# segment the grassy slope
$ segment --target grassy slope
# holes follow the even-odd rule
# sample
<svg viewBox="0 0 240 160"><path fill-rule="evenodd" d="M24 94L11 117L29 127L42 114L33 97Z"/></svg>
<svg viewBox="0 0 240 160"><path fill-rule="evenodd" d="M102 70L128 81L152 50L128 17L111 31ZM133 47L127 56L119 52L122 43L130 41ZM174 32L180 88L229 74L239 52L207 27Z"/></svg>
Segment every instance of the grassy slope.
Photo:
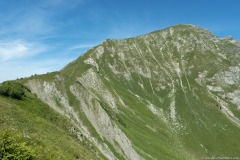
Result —
<svg viewBox="0 0 240 160"><path fill-rule="evenodd" d="M195 92L197 95L193 95L192 91L187 90L187 101L181 88L182 87L177 87L176 98L176 109L179 120L186 128L183 130L172 132L169 127L162 123L159 117L152 114L141 101L131 94L125 91L124 93L125 88L129 88L135 84L131 84L127 87L123 86L119 83L112 84L119 95L124 99L124 103L134 111L134 114L128 109L119 106L119 108L124 114L119 113L119 115L126 125L126 128L122 127L123 130L136 147L139 154L147 159L150 158L143 152L147 153L153 157L160 157L164 159L189 159L189 154L198 159L205 157L217 156L224 157L235 157L239 156L240 140L240 135L236 133L240 133L240 128L230 121L221 111L218 107L216 107L217 102L208 95L206 90L191 80L192 87L196 89ZM149 101L161 108L170 103L167 99L165 104L161 104L152 98ZM145 126L148 125L155 129L155 133ZM187 81L182 82L186 86ZM198 95L199 99L195 99Z"/></svg>
<svg viewBox="0 0 240 160"><path fill-rule="evenodd" d="M217 102L211 98L207 91L197 84L192 81L191 83L194 88L198 98L197 100L191 91L187 91L188 102L186 103L185 99L181 90L178 90L179 94L176 101L177 105L177 113L182 117L182 123L186 122L186 128L180 136L182 142L190 152L200 158L205 156L234 157L239 156L240 140L239 142L240 137L239 132L240 132L240 128L232 122L223 114L222 114L220 109L216 106Z"/></svg>
<svg viewBox="0 0 240 160"><path fill-rule="evenodd" d="M0 96L0 131L1 133L10 128L14 130L18 133L18 138L22 140L27 142L36 152L39 156L40 159L78 159L97 159L95 155L91 152L89 147L88 142L81 142L77 139L75 134L69 132L72 125L66 118L52 110L50 107L43 103L34 96L28 93L28 96L22 100L17 100L5 97Z"/></svg>

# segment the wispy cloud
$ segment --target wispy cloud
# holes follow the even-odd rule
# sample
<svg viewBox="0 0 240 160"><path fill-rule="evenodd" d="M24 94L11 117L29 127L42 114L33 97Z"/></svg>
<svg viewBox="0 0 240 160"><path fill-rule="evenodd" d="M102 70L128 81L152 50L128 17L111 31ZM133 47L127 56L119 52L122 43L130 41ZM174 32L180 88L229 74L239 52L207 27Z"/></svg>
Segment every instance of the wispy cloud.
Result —
<svg viewBox="0 0 240 160"><path fill-rule="evenodd" d="M78 44L80 45L76 45L69 47L69 50L74 50L81 49L85 49L90 48L98 44Z"/></svg>
<svg viewBox="0 0 240 160"><path fill-rule="evenodd" d="M20 40L13 40L15 41L0 42L0 62L16 59L29 57L42 52L47 48L44 45L35 43L28 42Z"/></svg>
<svg viewBox="0 0 240 160"><path fill-rule="evenodd" d="M0 18L4 20L0 22L0 38L3 39L9 38L14 39L20 37L22 38L20 39L30 39L40 35L44 35L48 34L54 30L54 27L50 24L51 20L50 19L52 16L51 12L46 11L46 10L36 8L32 8L27 10L22 9L18 9L14 10L6 15L0 15Z"/></svg>
<svg viewBox="0 0 240 160"><path fill-rule="evenodd" d="M54 58L56 57L47 60L45 59L37 60L26 61L20 60L16 60L8 61L0 63L0 72L1 74L0 79L0 83L6 80L13 80L17 78L21 78L28 77L35 74L43 74L48 72L57 71L61 69L62 68L71 61L74 59L68 58Z"/></svg>

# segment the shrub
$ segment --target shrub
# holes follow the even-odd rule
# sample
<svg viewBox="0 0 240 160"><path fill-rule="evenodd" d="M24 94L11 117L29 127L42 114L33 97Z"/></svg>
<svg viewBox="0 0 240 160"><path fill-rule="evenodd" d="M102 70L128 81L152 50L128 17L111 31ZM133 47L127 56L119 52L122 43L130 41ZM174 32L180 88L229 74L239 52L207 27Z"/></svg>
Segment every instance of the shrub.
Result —
<svg viewBox="0 0 240 160"><path fill-rule="evenodd" d="M9 82L4 82L0 87L0 95L1 95L17 99L22 99L24 96L24 94L27 89L26 87L19 83L13 82L11 82L7 81Z"/></svg>
<svg viewBox="0 0 240 160"><path fill-rule="evenodd" d="M3 160L10 160L8 159L15 160L31 160L36 158L33 151L28 147L27 147L25 142L17 142L16 138L10 130L6 130L0 137L0 159Z"/></svg>

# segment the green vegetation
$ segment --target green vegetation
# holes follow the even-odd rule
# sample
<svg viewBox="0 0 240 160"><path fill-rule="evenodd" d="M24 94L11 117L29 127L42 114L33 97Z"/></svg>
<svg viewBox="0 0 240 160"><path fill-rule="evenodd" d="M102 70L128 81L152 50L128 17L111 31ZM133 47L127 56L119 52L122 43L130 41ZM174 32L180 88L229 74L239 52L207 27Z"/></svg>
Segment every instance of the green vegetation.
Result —
<svg viewBox="0 0 240 160"><path fill-rule="evenodd" d="M37 157L34 152L33 147L31 147L27 146L26 142L18 142L18 141L15 134L9 129L1 134L0 137L0 159L3 160L9 160L7 159L16 160L29 160L36 159Z"/></svg>
<svg viewBox="0 0 240 160"><path fill-rule="evenodd" d="M21 100L19 99L22 99L24 96L26 91L29 91L26 87L19 83L11 81L7 81L3 83L0 86L0 95L3 95L4 96L13 98Z"/></svg>

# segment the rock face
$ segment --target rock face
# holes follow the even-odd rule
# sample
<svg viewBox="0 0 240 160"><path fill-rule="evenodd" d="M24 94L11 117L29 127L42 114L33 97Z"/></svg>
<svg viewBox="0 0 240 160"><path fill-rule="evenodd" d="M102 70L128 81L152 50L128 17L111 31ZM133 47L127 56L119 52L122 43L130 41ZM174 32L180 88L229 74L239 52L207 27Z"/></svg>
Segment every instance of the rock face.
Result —
<svg viewBox="0 0 240 160"><path fill-rule="evenodd" d="M133 38L118 40L107 40L96 46L55 74L38 76L31 78L24 84L43 101L55 110L69 118L79 133L92 142L107 159L198 159L209 156L228 157L239 157L240 139L240 86L240 42L231 38L219 38L202 28L190 25L179 25Z"/></svg>

